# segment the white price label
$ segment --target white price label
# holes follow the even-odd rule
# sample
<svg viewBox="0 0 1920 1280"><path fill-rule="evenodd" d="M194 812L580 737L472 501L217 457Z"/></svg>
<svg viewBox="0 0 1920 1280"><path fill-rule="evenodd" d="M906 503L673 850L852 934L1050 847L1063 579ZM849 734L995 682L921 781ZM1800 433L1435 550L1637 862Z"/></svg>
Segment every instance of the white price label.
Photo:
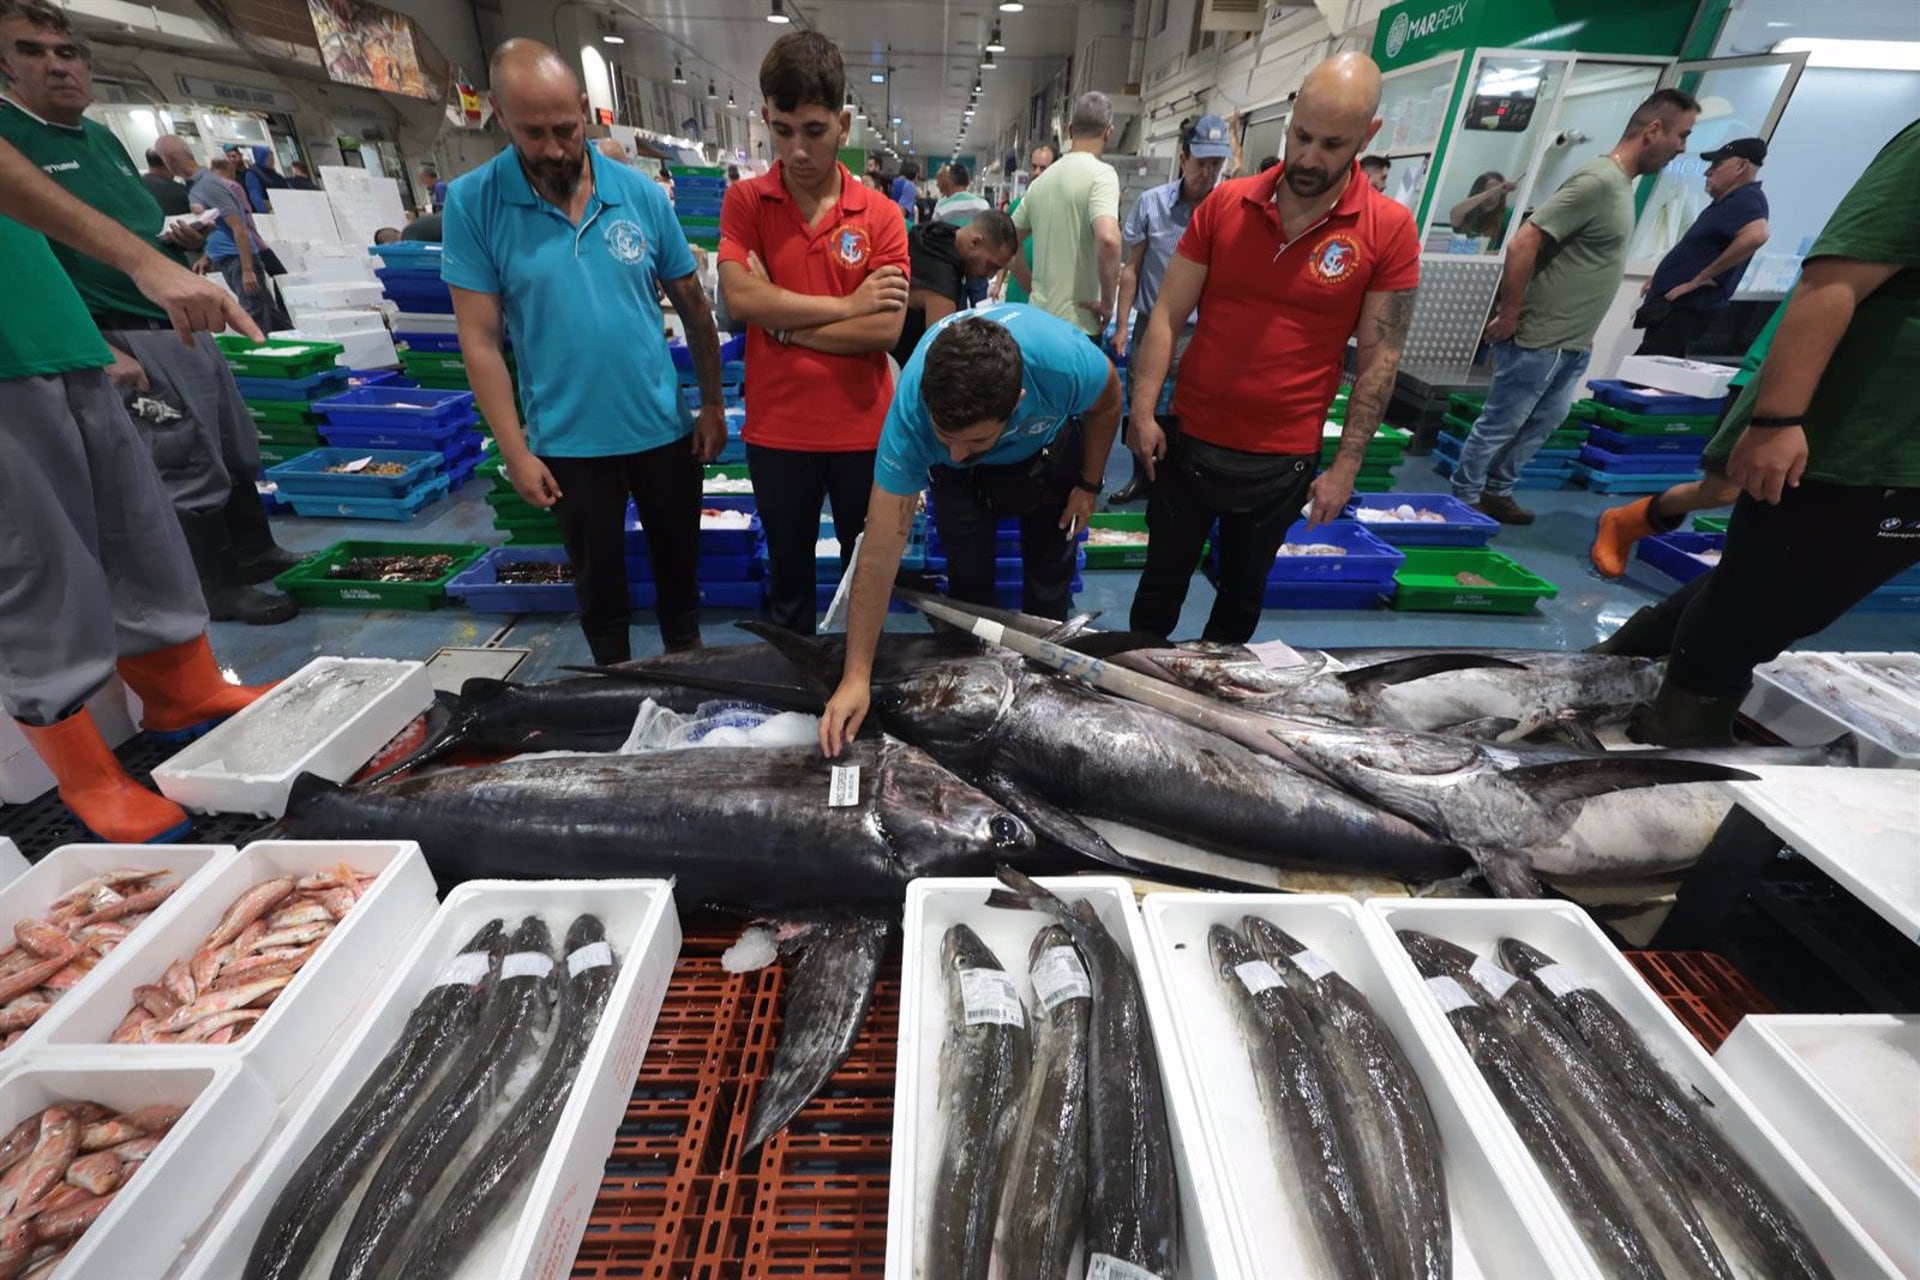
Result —
<svg viewBox="0 0 1920 1280"><path fill-rule="evenodd" d="M1477 958L1471 968L1470 973L1475 982L1480 986L1496 1001L1502 1000L1518 979L1512 974L1484 958Z"/></svg>
<svg viewBox="0 0 1920 1280"><path fill-rule="evenodd" d="M543 978L553 970L553 959L546 954L539 952L524 952L507 955L502 964L501 975L503 979L527 976Z"/></svg>
<svg viewBox="0 0 1920 1280"><path fill-rule="evenodd" d="M1310 949L1303 949L1290 957L1292 963L1297 967L1310 979L1316 982L1335 972L1334 966Z"/></svg>
<svg viewBox="0 0 1920 1280"><path fill-rule="evenodd" d="M353 460L339 466L337 470L342 473L357 473L363 470L373 462L372 456L368 455Z"/></svg>
<svg viewBox="0 0 1920 1280"><path fill-rule="evenodd" d="M1084 1280L1162 1280L1155 1272L1104 1253L1092 1253L1089 1258Z"/></svg>
<svg viewBox="0 0 1920 1280"><path fill-rule="evenodd" d="M828 807L851 807L859 804L859 766L836 766L831 767Z"/></svg>
<svg viewBox="0 0 1920 1280"><path fill-rule="evenodd" d="M1070 999L1091 998L1090 979L1075 949L1067 946L1057 946L1045 951L1031 967L1031 978L1037 998L1044 1009L1050 1013L1060 1004Z"/></svg>
<svg viewBox="0 0 1920 1280"><path fill-rule="evenodd" d="M476 985L486 977L490 967L489 953L482 951L469 951L458 954L446 965L436 985Z"/></svg>
<svg viewBox="0 0 1920 1280"><path fill-rule="evenodd" d="M1543 966L1535 972L1535 979L1556 998L1561 998L1577 991L1591 989L1591 985L1577 976L1563 964L1556 963Z"/></svg>
<svg viewBox="0 0 1920 1280"><path fill-rule="evenodd" d="M1476 1006L1476 1001L1454 977L1444 975L1427 978L1427 986L1430 992L1439 1003L1443 1013Z"/></svg>
<svg viewBox="0 0 1920 1280"><path fill-rule="evenodd" d="M1249 993L1257 995L1265 991L1283 985L1280 976L1270 963L1264 960L1254 960L1237 964L1234 971Z"/></svg>
<svg viewBox="0 0 1920 1280"><path fill-rule="evenodd" d="M992 1023L1013 1026L1025 1026L1024 1008L1012 981L1003 970L977 969L960 969L959 976L965 1025L970 1026Z"/></svg>
<svg viewBox="0 0 1920 1280"><path fill-rule="evenodd" d="M613 963L613 955L610 945L603 940L585 945L570 953L566 960L569 976L577 976L584 970L602 967L610 967Z"/></svg>

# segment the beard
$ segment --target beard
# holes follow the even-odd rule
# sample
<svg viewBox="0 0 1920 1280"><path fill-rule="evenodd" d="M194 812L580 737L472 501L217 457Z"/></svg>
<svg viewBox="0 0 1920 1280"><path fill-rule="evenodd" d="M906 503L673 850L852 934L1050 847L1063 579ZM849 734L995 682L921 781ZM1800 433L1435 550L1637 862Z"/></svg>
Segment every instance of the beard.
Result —
<svg viewBox="0 0 1920 1280"><path fill-rule="evenodd" d="M1331 171L1307 168L1297 168L1289 164L1283 171L1283 179L1288 187L1295 195L1305 198L1323 196L1333 185L1337 175Z"/></svg>
<svg viewBox="0 0 1920 1280"><path fill-rule="evenodd" d="M586 159L584 151L578 160L543 161L522 161L535 188L554 203L564 203L571 200L578 188L583 174Z"/></svg>

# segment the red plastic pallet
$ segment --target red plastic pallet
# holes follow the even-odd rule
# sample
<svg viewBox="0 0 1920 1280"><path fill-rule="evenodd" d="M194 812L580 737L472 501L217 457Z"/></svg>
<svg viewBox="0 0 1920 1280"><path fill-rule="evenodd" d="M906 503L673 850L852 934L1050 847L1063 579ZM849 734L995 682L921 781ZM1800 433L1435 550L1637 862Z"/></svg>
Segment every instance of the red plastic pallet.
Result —
<svg viewBox="0 0 1920 1280"><path fill-rule="evenodd" d="M1775 1013L1775 1008L1729 961L1712 952L1627 951L1622 953L1709 1053L1714 1053L1748 1013Z"/></svg>

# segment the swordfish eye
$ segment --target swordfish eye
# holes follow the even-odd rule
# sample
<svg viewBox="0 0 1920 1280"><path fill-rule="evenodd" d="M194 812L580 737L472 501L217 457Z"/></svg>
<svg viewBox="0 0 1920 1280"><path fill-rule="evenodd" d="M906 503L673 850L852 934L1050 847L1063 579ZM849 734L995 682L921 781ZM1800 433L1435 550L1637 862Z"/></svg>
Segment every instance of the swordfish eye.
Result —
<svg viewBox="0 0 1920 1280"><path fill-rule="evenodd" d="M1021 830L1019 824L1011 817L1003 814L992 817L989 821L989 829L996 842L1003 847L1011 847L1020 843Z"/></svg>

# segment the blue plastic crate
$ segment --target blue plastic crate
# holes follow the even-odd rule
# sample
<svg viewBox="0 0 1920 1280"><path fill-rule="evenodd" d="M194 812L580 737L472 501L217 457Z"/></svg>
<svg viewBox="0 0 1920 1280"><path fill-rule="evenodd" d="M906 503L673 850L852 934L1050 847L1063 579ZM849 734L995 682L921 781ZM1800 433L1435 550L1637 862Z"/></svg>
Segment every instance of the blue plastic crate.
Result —
<svg viewBox="0 0 1920 1280"><path fill-rule="evenodd" d="M1263 590L1262 607L1271 609L1373 609L1382 607L1395 588L1391 580L1384 583L1331 580L1309 581L1270 581Z"/></svg>
<svg viewBox="0 0 1920 1280"><path fill-rule="evenodd" d="M460 342L457 334L450 334L396 331L392 336L395 341L414 351L444 353L453 353L460 351Z"/></svg>
<svg viewBox="0 0 1920 1280"><path fill-rule="evenodd" d="M765 590L763 582L756 580L734 581L707 581L703 579L700 585L701 604L708 608L758 611L763 607Z"/></svg>
<svg viewBox="0 0 1920 1280"><path fill-rule="evenodd" d="M388 266L375 269L375 275L384 286L391 286L403 289L447 288L441 277L439 262L423 265Z"/></svg>
<svg viewBox="0 0 1920 1280"><path fill-rule="evenodd" d="M1350 519L1358 508L1390 510L1405 505L1417 510L1436 511L1446 517L1443 523L1427 521L1364 523L1360 526L1390 545L1409 546L1476 547L1485 545L1501 528L1499 522L1447 494L1405 493L1355 494L1345 510Z"/></svg>
<svg viewBox="0 0 1920 1280"><path fill-rule="evenodd" d="M399 370L386 369L382 370L347 370L347 384L349 388L376 386L401 386L406 385Z"/></svg>
<svg viewBox="0 0 1920 1280"><path fill-rule="evenodd" d="M1677 531L1639 539L1634 554L1648 565L1684 585L1707 571L1711 566L1695 558L1695 553L1702 551L1720 551L1724 549L1726 538L1724 534Z"/></svg>
<svg viewBox="0 0 1920 1280"><path fill-rule="evenodd" d="M736 529L701 529L699 545L702 558L711 557L751 557L756 554L762 537L762 526L756 514L748 527ZM626 519L626 550L629 557L644 555L648 548L646 533L640 524L634 508L629 504Z"/></svg>
<svg viewBox="0 0 1920 1280"><path fill-rule="evenodd" d="M500 565L521 563L568 563L564 549L556 546L509 546L492 549L448 582L446 590L448 597L464 600L470 609L480 612L511 613L541 613L572 612L578 608L575 588L571 583L549 584L523 584L501 583L498 576Z"/></svg>
<svg viewBox="0 0 1920 1280"><path fill-rule="evenodd" d="M1701 477L1699 471L1656 473L1612 473L1599 470L1582 463L1576 463L1573 469L1576 477L1595 493L1632 495L1657 494L1674 485L1696 481Z"/></svg>
<svg viewBox="0 0 1920 1280"><path fill-rule="evenodd" d="M234 380L244 398L286 401L308 401L326 397L349 389L350 371L334 367L301 379L264 378L235 375Z"/></svg>
<svg viewBox="0 0 1920 1280"><path fill-rule="evenodd" d="M1319 583L1336 581L1351 584L1371 584L1377 591L1390 585L1406 556L1355 522L1340 521L1309 530L1304 519L1291 525L1284 541L1298 543L1320 543L1341 546L1347 553L1339 556L1276 556L1268 575L1268 583ZM1217 575L1220 555L1216 546L1209 550L1209 565Z"/></svg>
<svg viewBox="0 0 1920 1280"><path fill-rule="evenodd" d="M1699 436L1637 436L1614 432L1596 425L1590 429L1588 440L1590 446L1618 455L1675 455L1694 458L1701 456L1708 442L1708 438Z"/></svg>
<svg viewBox="0 0 1920 1280"><path fill-rule="evenodd" d="M428 505L446 496L449 491L447 476L435 475L405 496L396 498L350 498L316 495L308 498L295 493L288 496L296 514L303 517L340 518L394 521L409 521Z"/></svg>
<svg viewBox="0 0 1920 1280"><path fill-rule="evenodd" d="M833 582L819 582L816 586L816 612L823 613L828 609L837 590L838 584L837 580ZM898 614L909 614L918 612L912 605L896 598L890 601L888 612ZM944 589L944 583L938 584Z"/></svg>
<svg viewBox="0 0 1920 1280"><path fill-rule="evenodd" d="M474 394L466 391L365 387L351 390L313 403L313 409L330 424L361 430L397 429L405 431L430 431L449 425L463 425L474 420Z"/></svg>
<svg viewBox="0 0 1920 1280"><path fill-rule="evenodd" d="M348 449L323 447L267 469L265 474L277 484L281 493L289 499L303 497L404 497L430 476L444 470L447 462L439 452L373 450L364 452ZM405 464L407 470L398 476L330 472L326 469L364 457L373 461Z"/></svg>
<svg viewBox="0 0 1920 1280"><path fill-rule="evenodd" d="M1589 384L1593 399L1604 405L1632 413L1650 415L1699 416L1718 414L1725 403L1727 397L1703 398L1656 390L1619 380L1593 380Z"/></svg>
<svg viewBox="0 0 1920 1280"><path fill-rule="evenodd" d="M740 334L720 342L720 353L724 368L726 362L738 362L743 360L747 336ZM676 369L690 371L695 368L691 350L684 342L676 341L669 344L668 349Z"/></svg>
<svg viewBox="0 0 1920 1280"><path fill-rule="evenodd" d="M1614 475L1652 474L1665 475L1674 474L1684 467L1697 463L1698 455L1652 454L1618 454L1591 446L1579 450L1578 463L1595 470Z"/></svg>
<svg viewBox="0 0 1920 1280"><path fill-rule="evenodd" d="M378 257L390 268L422 270L430 264L433 271L437 274L443 254L443 244L427 241L415 241L403 240L391 244L370 246L370 252Z"/></svg>
<svg viewBox="0 0 1920 1280"><path fill-rule="evenodd" d="M1554 464L1548 469L1537 469L1537 463L1523 468L1514 487L1518 490L1540 491L1561 489L1573 476L1578 464ZM1456 468L1456 461L1436 452L1434 456L1434 471L1441 476L1450 476Z"/></svg>
<svg viewBox="0 0 1920 1280"><path fill-rule="evenodd" d="M762 558L757 555L710 555L702 554L699 559L697 577L702 584L717 582L732 582L758 580L762 575ZM650 555L629 553L626 558L628 581L654 581L654 574Z"/></svg>
<svg viewBox="0 0 1920 1280"><path fill-rule="evenodd" d="M446 461L447 474L451 490L458 491L471 479L487 455L483 449L470 449L460 458Z"/></svg>
<svg viewBox="0 0 1920 1280"><path fill-rule="evenodd" d="M417 432L388 429L369 430L351 427L337 427L323 424L319 429L321 436L331 447L364 451L376 449L386 450L439 451L451 464L473 452L475 439L482 439L468 421Z"/></svg>

